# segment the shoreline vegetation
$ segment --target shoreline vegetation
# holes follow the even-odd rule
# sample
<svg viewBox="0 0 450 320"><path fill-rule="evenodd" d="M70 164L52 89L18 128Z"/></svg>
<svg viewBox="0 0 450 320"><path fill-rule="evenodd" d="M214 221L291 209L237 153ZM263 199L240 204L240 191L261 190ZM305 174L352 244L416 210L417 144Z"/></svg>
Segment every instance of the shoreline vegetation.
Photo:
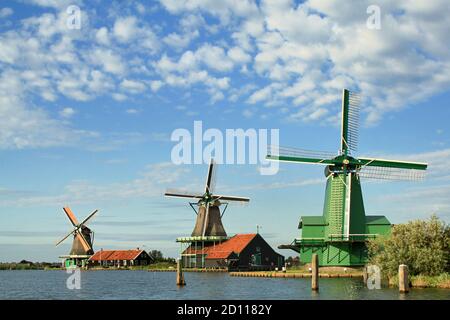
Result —
<svg viewBox="0 0 450 320"><path fill-rule="evenodd" d="M183 269L184 272L228 272L230 276L237 277L277 278L310 278L309 265L302 265L304 266L288 267L286 271L233 271L229 272L225 269L211 269L189 268ZM450 289L450 273L444 273L439 275L434 276L414 275L410 276L410 288L431 288ZM118 268L112 267L105 268L99 267L91 267L85 271L137 271L160 272L176 272L176 264L164 262L145 266L125 267ZM363 268L325 267L320 267L319 272L319 278L363 278ZM59 263L0 263L0 271L11 270L64 270ZM396 275L382 279L382 287L398 287L398 279Z"/></svg>
<svg viewBox="0 0 450 320"><path fill-rule="evenodd" d="M410 287L415 288L435 288L450 289L450 226L433 215L429 220L416 220L403 224L393 225L391 235L371 240L368 244L369 264L379 266L381 273L382 287L398 287L398 266L404 264L408 266ZM287 270L275 271L231 271L224 269L202 269L184 268L183 271L190 272L229 272L229 276L244 277L311 278L310 264L299 264L298 258L288 257ZM153 272L176 272L176 260L172 258L164 258L161 252L157 250L153 250L151 255L155 258L154 263L144 266L112 267L88 267L88 271L113 270L139 270ZM23 260L17 263L0 263L0 270L65 270L59 262L34 262ZM326 278L363 278L364 267L355 268L347 267L319 267L319 277Z"/></svg>

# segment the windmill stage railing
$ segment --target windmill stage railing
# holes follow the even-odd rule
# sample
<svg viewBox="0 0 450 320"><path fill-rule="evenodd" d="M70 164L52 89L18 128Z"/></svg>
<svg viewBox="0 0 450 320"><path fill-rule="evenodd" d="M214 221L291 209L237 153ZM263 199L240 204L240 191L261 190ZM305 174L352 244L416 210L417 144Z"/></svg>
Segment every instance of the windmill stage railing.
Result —
<svg viewBox="0 0 450 320"><path fill-rule="evenodd" d="M325 246L325 242L365 242L369 240L374 239L380 235L376 234L351 234L347 235L343 234L331 234L327 237L317 238L298 238L293 241L292 244L293 245L314 246L321 245Z"/></svg>
<svg viewBox="0 0 450 320"><path fill-rule="evenodd" d="M344 241L355 242L362 242L367 241L371 239L375 239L378 235L379 234L351 234L347 235L343 234L330 234L328 237L330 242L340 242Z"/></svg>
<svg viewBox="0 0 450 320"><path fill-rule="evenodd" d="M223 241L228 239L231 237L225 236L192 236L190 237L180 237L176 239L176 242L206 242Z"/></svg>

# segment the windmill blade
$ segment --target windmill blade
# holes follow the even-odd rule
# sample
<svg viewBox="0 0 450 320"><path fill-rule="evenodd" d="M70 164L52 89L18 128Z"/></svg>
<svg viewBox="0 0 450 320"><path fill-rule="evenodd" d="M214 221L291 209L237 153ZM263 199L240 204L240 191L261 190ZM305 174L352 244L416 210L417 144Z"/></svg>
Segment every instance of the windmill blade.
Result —
<svg viewBox="0 0 450 320"><path fill-rule="evenodd" d="M218 174L219 167L215 161L214 164L212 172L212 176L210 184L209 190L211 194L215 192L216 188L216 186Z"/></svg>
<svg viewBox="0 0 450 320"><path fill-rule="evenodd" d="M79 239L84 249L87 251L91 250L92 248L91 246L82 233L81 229L77 229L76 237Z"/></svg>
<svg viewBox="0 0 450 320"><path fill-rule="evenodd" d="M198 193L184 191L171 189L169 190L167 190L164 195L167 197L183 198L198 199L202 199L203 197L204 196Z"/></svg>
<svg viewBox="0 0 450 320"><path fill-rule="evenodd" d="M247 203L251 200L249 198L243 197L230 196L222 195L215 195L214 198L216 200L220 200L229 201L240 202Z"/></svg>
<svg viewBox="0 0 450 320"><path fill-rule="evenodd" d="M212 193L212 186L213 176L215 164L214 160L211 157L210 163L208 167L207 179L206 180L205 193L207 192Z"/></svg>
<svg viewBox="0 0 450 320"><path fill-rule="evenodd" d="M69 207L64 207L63 209L69 219L73 225L73 226L77 226L78 225L78 221L73 213Z"/></svg>
<svg viewBox="0 0 450 320"><path fill-rule="evenodd" d="M70 236L74 234L74 231L75 233L77 229L75 229L70 232L64 237L59 241L57 242L55 246L57 246L63 242Z"/></svg>
<svg viewBox="0 0 450 320"><path fill-rule="evenodd" d="M400 180L422 180L425 176L425 171L428 165L426 163L412 162L393 160L362 158L351 160L352 163L356 162L361 166L358 170L361 177L375 179Z"/></svg>
<svg viewBox="0 0 450 320"><path fill-rule="evenodd" d="M356 151L358 142L359 120L359 113L361 98L359 94L350 91L346 89L343 90L342 105L342 113L341 136L341 151L343 154L347 154L351 151Z"/></svg>
<svg viewBox="0 0 450 320"><path fill-rule="evenodd" d="M390 160L370 158L360 158L349 161L352 164L361 165L361 167L365 167L370 166L404 169L421 170L426 170L428 165L427 163L415 162L411 162L396 160Z"/></svg>
<svg viewBox="0 0 450 320"><path fill-rule="evenodd" d="M337 163L332 159L336 156L332 153L328 152L314 151L301 149L282 147L274 145L270 145L268 149L268 154L266 157L267 160L281 161L286 162L290 162L307 163L314 164L333 165Z"/></svg>
<svg viewBox="0 0 450 320"><path fill-rule="evenodd" d="M91 213L88 217L83 220L80 225L83 225L87 223L98 211L99 210L95 210L95 211Z"/></svg>
<svg viewBox="0 0 450 320"><path fill-rule="evenodd" d="M208 202L206 205L206 209L204 223L202 232L202 236L205 236L206 232L206 228L208 223L209 214L209 210L210 206Z"/></svg>
<svg viewBox="0 0 450 320"><path fill-rule="evenodd" d="M409 169L395 168L389 167L369 166L365 166L359 170L359 176L365 178L372 179L393 180L397 180L416 181L424 179L427 172L423 170Z"/></svg>

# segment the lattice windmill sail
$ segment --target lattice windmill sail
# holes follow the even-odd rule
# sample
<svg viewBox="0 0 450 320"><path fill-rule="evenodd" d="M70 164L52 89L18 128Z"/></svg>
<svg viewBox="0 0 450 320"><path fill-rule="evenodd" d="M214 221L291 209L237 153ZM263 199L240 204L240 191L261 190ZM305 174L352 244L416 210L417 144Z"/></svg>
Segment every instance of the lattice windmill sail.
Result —
<svg viewBox="0 0 450 320"><path fill-rule="evenodd" d="M73 230L69 232L66 236L56 243L56 247L63 242L72 235L73 237L73 242L72 247L70 253L68 257L80 257L89 256L94 253L93 249L93 245L94 235L91 229L86 226L87 222L99 211L97 210L88 215L80 224L77 219L69 207L64 207L63 209L66 215L73 226Z"/></svg>
<svg viewBox="0 0 450 320"><path fill-rule="evenodd" d="M219 195L213 194L214 188L216 166L213 160L211 159L208 169L205 186L203 194L173 190L169 190L165 193L165 197L187 198L196 200L198 202L191 204L197 205L198 209L196 210L197 217L194 229L191 236L206 239L209 237L226 237L227 235L223 226L222 219L225 209L224 209L221 215L219 207L223 204L228 204L228 202L236 202L245 203L249 202L249 198L223 195Z"/></svg>
<svg viewBox="0 0 450 320"><path fill-rule="evenodd" d="M205 262L206 250L229 239L222 222L222 218L227 208L229 202L242 203L248 203L250 198L224 195L218 195L214 193L214 187L216 168L217 167L212 158L208 167L208 170L203 194L192 192L169 190L164 195L168 197L185 198L193 199L196 202L189 202L190 205L197 215L195 225L190 237L180 237L175 240L181 244L182 249L181 256L183 266L189 268L205 268ZM224 210L220 211L221 205L224 205ZM185 249L182 248L187 245Z"/></svg>
<svg viewBox="0 0 450 320"><path fill-rule="evenodd" d="M327 182L323 215L315 217L309 216L302 216L299 226L302 231L302 237L295 240L292 244L280 246L280 248L288 248L299 252L301 261L308 262L311 258L311 253L315 250L320 253L319 260L322 265L360 265L365 263L366 255L365 242L372 237L382 234L387 234L390 230L390 222L383 216L365 216L364 206L360 182L360 177L365 177L379 179L412 180L422 179L427 168L427 163L400 161L361 157L357 158L352 156L352 152L357 151L360 96L344 89L342 101L342 118L340 140L340 151L338 155L325 152L317 152L285 147L271 146L268 151L268 160L315 164L324 165Z"/></svg>

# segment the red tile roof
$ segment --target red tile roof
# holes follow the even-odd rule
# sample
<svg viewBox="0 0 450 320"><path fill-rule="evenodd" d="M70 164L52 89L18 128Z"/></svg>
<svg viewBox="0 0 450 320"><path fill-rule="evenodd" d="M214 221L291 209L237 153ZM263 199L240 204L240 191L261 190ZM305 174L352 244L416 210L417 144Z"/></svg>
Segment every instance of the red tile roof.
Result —
<svg viewBox="0 0 450 320"><path fill-rule="evenodd" d="M238 234L220 244L213 246L206 247L202 250L203 249L195 249L195 247L189 247L182 253L187 254L206 254L206 259L227 259L233 252L239 254L254 238L257 234Z"/></svg>
<svg viewBox="0 0 450 320"><path fill-rule="evenodd" d="M233 253L233 251L224 251L210 250L212 251L208 253L206 257L206 259L226 259L230 257Z"/></svg>
<svg viewBox="0 0 450 320"><path fill-rule="evenodd" d="M116 260L133 260L139 256L143 251L144 250L133 249L135 250L102 250L98 251L93 255L89 258L89 261L95 261Z"/></svg>

